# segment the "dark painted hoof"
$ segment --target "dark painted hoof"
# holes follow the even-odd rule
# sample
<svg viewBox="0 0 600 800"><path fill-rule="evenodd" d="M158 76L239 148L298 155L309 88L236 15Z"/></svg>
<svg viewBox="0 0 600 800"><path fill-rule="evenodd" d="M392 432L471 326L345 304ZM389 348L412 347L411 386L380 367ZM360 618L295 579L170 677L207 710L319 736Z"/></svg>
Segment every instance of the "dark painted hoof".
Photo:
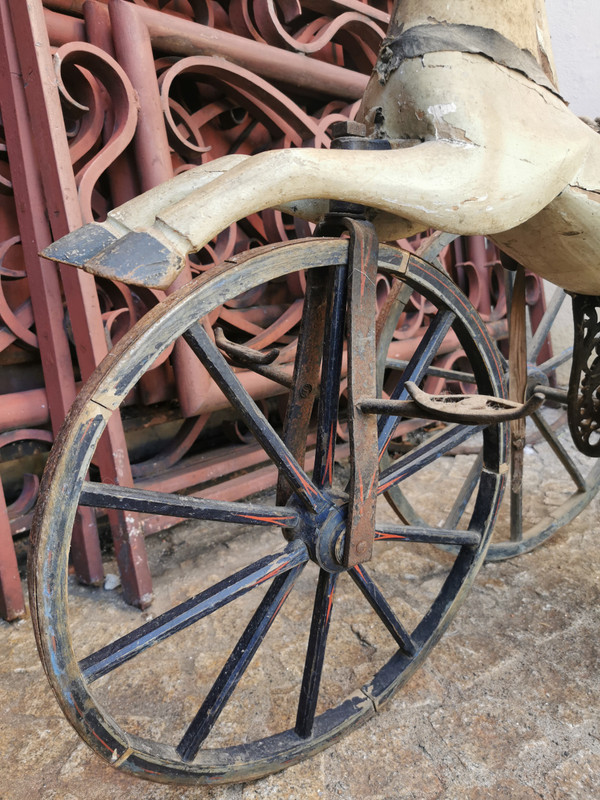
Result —
<svg viewBox="0 0 600 800"><path fill-rule="evenodd" d="M83 266L85 270L95 275L126 283L154 288L164 289L173 282L185 265L185 259L167 247L148 232L132 232L114 241L87 261Z"/></svg>
<svg viewBox="0 0 600 800"><path fill-rule="evenodd" d="M84 263L115 241L116 237L101 224L92 222L64 236L41 251L40 255L48 259L78 267L82 267Z"/></svg>

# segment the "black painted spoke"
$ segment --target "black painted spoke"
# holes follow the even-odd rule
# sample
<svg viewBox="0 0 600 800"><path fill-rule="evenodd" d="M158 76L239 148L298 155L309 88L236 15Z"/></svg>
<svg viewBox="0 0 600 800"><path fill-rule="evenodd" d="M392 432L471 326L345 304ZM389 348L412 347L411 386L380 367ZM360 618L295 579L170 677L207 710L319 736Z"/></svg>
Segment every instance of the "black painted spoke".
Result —
<svg viewBox="0 0 600 800"><path fill-rule="evenodd" d="M441 309L431 321L423 337L419 343L401 378L391 394L389 399L403 399L405 382L410 381L418 384L427 373L432 361L449 330L455 318L455 314L447 309Z"/></svg>
<svg viewBox="0 0 600 800"><path fill-rule="evenodd" d="M392 393L389 399L398 400L405 400L409 397L405 387L407 382L411 381L418 385L426 374L455 318L454 312L447 310L440 310L431 322L426 331ZM386 450L400 419L394 416L382 415L379 420L378 428L379 446L380 458Z"/></svg>
<svg viewBox="0 0 600 800"><path fill-rule="evenodd" d="M184 335L187 342L206 368L210 375L259 442L267 454L271 457L290 484L312 510L321 510L328 502L310 480L305 472L264 416L200 323L196 323L187 330Z"/></svg>
<svg viewBox="0 0 600 800"><path fill-rule="evenodd" d="M483 454L481 450L475 459L463 484L456 498L445 522L445 529L456 528L478 483L483 465Z"/></svg>
<svg viewBox="0 0 600 800"><path fill-rule="evenodd" d="M428 464L447 453L482 430L483 426L467 425L452 425L398 458L392 465L380 473L377 494L383 493L423 468Z"/></svg>
<svg viewBox="0 0 600 800"><path fill-rule="evenodd" d="M79 505L132 511L184 518L266 526L277 525L288 528L296 527L299 518L297 513L290 508L239 502L228 502L99 483L84 482L79 501Z"/></svg>
<svg viewBox="0 0 600 800"><path fill-rule="evenodd" d="M461 546L465 545L471 546L480 544L481 536L478 532L452 529L445 529L426 526L406 525L401 525L389 523L377 524L375 532L375 540L382 541L403 541Z"/></svg>
<svg viewBox="0 0 600 800"><path fill-rule="evenodd" d="M338 573L329 573L321 568L318 582L313 613L298 707L295 730L298 735L303 738L309 737L312 731L319 691L334 594Z"/></svg>
<svg viewBox="0 0 600 800"><path fill-rule="evenodd" d="M173 608L81 660L79 666L85 678L90 682L99 678L152 646L205 617L269 579L281 573L286 573L307 561L308 555L305 546L300 543L294 543L289 545L283 553L264 557Z"/></svg>
<svg viewBox="0 0 600 800"><path fill-rule="evenodd" d="M531 415L536 426L556 456L579 490L583 492L587 490L587 484L579 469L558 438L557 434L547 422L539 411Z"/></svg>
<svg viewBox="0 0 600 800"><path fill-rule="evenodd" d="M320 488L331 485L332 479L339 404L340 382L345 334L345 322L347 271L347 265L334 268L329 290L330 297L327 311L323 355L323 361L318 409L317 438L313 475L314 483Z"/></svg>
<svg viewBox="0 0 600 800"><path fill-rule="evenodd" d="M364 565L357 565L349 571L350 576L404 653L412 657L416 652L416 647L410 635L402 625L385 599L380 589L368 574Z"/></svg>
<svg viewBox="0 0 600 800"><path fill-rule="evenodd" d="M208 735L263 640L304 565L299 564L285 574L276 577L264 597L192 722L189 726L176 749L178 753L184 761L191 761Z"/></svg>

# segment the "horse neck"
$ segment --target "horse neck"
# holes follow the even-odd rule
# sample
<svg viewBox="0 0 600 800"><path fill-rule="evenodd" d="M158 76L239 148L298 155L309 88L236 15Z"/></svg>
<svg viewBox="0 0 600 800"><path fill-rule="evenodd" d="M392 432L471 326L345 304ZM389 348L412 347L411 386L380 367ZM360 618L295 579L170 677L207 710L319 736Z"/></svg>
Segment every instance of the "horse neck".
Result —
<svg viewBox="0 0 600 800"><path fill-rule="evenodd" d="M389 34L394 37L401 31L419 25L442 23L469 25L495 30L518 47L529 51L535 58L550 80L556 85L556 76L545 7L545 0L396 0L392 13Z"/></svg>

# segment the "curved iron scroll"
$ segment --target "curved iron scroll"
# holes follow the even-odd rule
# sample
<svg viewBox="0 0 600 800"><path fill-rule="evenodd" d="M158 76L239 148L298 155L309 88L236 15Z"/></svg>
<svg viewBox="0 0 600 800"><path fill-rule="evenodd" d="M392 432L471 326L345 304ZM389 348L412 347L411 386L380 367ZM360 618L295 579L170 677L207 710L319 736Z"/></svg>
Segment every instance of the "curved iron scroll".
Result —
<svg viewBox="0 0 600 800"><path fill-rule="evenodd" d="M587 456L600 457L600 321L599 317L600 297L594 296L574 295L573 300L574 332L574 346L568 396L568 421L572 437L578 449Z"/></svg>

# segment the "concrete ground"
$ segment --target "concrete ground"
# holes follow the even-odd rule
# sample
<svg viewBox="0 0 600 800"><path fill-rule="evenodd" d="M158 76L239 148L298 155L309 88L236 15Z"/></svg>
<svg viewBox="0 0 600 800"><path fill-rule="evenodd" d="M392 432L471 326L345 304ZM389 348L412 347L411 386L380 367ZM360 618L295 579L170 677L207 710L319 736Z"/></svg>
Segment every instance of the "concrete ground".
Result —
<svg viewBox="0 0 600 800"><path fill-rule="evenodd" d="M0 625L0 800L201 799L212 800L298 799L442 800L592 800L600 796L599 631L600 557L598 547L600 501L597 497L575 521L536 551L507 562L485 565L454 623L421 668L385 709L369 722L312 759L252 783L189 788L151 784L118 772L89 751L64 719L50 691L37 658L30 620ZM223 662L228 631L237 636L244 613L232 605L202 629L194 628L149 653L96 683L98 694L133 729L171 741L202 695L202 681ZM238 538L232 540L220 530L186 525L148 541L157 597L150 611L140 613L123 605L119 591L71 586L70 614L76 642L98 645L197 591L198 582L215 579L219 567L236 568ZM270 647L258 655L240 686L238 704L224 713L219 734L223 741L236 736L246 717L250 731L262 731L278 721L289 726L302 667L301 621L306 618L312 574L298 588L298 611L286 605L269 635ZM340 582L328 648L323 696L330 700L360 684L372 666L388 656L389 638L370 617L351 587ZM377 577L392 599L407 600L402 618L408 622L428 601L450 556L426 544L401 561L384 557ZM548 466L550 457L541 444L529 452L532 463L526 503L534 520L542 513L557 514L561 480ZM425 508L441 517L453 481L464 473L466 455L441 459L436 476L427 478L417 491ZM242 540L248 562L274 543L272 531L244 532ZM209 664L197 661L197 643L209 642Z"/></svg>

